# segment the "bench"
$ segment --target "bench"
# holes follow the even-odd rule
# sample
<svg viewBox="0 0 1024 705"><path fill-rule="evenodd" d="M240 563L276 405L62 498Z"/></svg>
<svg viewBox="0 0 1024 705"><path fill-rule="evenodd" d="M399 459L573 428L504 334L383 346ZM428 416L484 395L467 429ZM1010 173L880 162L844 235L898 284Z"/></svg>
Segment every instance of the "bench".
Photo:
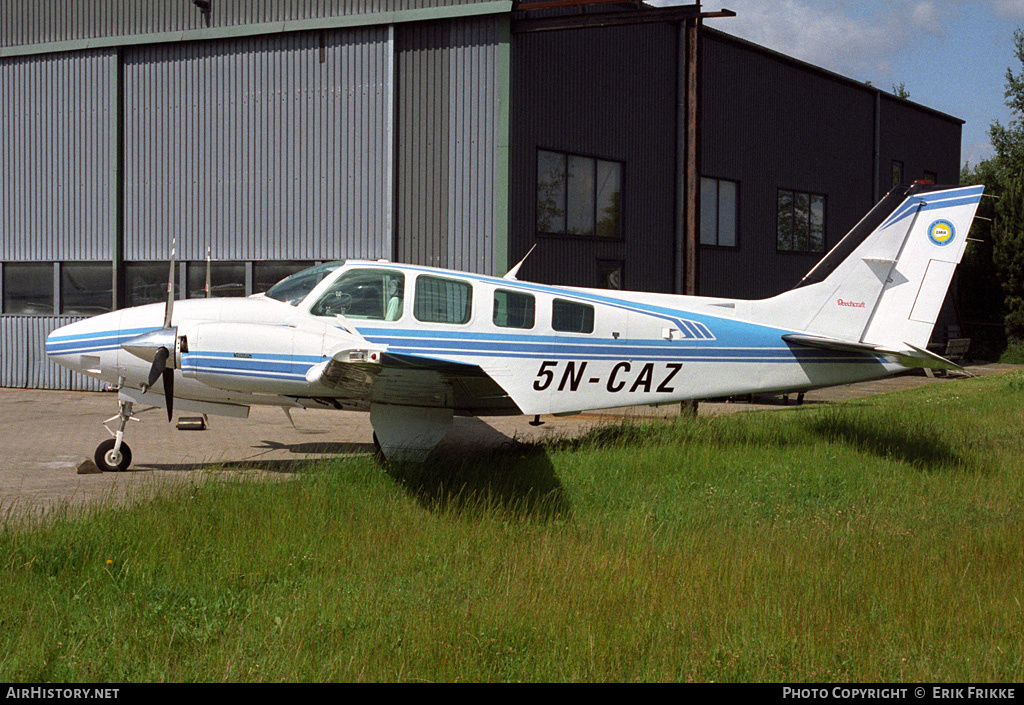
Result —
<svg viewBox="0 0 1024 705"><path fill-rule="evenodd" d="M935 352L937 352L948 360L955 363L959 364L966 358L971 342L971 338L948 338L944 349L940 346L936 346ZM944 375L948 373L948 370L933 370L926 368L925 372L927 376L932 377L934 372ZM933 349L931 345L928 349Z"/></svg>

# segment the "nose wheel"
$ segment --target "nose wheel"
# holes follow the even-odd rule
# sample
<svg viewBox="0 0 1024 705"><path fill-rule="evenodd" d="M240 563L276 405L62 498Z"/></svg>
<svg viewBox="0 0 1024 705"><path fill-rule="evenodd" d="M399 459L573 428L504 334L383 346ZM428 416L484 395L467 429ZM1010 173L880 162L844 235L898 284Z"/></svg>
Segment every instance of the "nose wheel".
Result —
<svg viewBox="0 0 1024 705"><path fill-rule="evenodd" d="M130 447L122 441L119 448L115 450L116 439L112 438L104 441L97 446L94 456L94 460L97 466L102 470L106 472L119 472L124 471L130 466L132 459L132 453Z"/></svg>
<svg viewBox="0 0 1024 705"><path fill-rule="evenodd" d="M131 448L123 441L125 428L129 420L140 420L133 417L133 402L125 400L119 400L119 411L118 415L107 420L104 425L113 437L100 443L94 452L94 461L99 468L106 472L120 472L125 470L130 466L132 458ZM118 420L118 426L116 432L105 425Z"/></svg>

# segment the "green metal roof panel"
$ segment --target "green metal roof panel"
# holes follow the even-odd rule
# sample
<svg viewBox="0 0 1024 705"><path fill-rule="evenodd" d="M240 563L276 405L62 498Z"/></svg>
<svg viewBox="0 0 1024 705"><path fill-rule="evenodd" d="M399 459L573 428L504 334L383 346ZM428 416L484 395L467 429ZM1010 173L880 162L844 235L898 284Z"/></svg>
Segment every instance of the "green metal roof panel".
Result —
<svg viewBox="0 0 1024 705"><path fill-rule="evenodd" d="M286 3L274 0L209 0L210 10L205 12L191 0L91 0L87 3L79 0L0 0L0 57L18 55L140 44L222 38L305 30L394 23L512 11L512 0L295 0Z"/></svg>

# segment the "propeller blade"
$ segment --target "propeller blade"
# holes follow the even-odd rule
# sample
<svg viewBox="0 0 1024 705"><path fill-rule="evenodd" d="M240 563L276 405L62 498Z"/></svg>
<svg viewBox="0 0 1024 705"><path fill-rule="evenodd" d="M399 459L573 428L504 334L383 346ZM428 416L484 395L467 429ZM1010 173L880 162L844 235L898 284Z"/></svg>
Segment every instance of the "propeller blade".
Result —
<svg viewBox="0 0 1024 705"><path fill-rule="evenodd" d="M156 350L150 372L146 383L142 390L145 393L156 381L162 373L166 371L166 362L170 353L166 347L161 347Z"/></svg>
<svg viewBox="0 0 1024 705"><path fill-rule="evenodd" d="M168 422L171 422L173 410L174 370L166 367L163 371L163 383L165 398Z"/></svg>
<svg viewBox="0 0 1024 705"><path fill-rule="evenodd" d="M206 262L205 298L210 298L212 294L211 289L211 263L210 248L208 247Z"/></svg>
<svg viewBox="0 0 1024 705"><path fill-rule="evenodd" d="M170 328L171 324L175 291L175 262L176 238L172 242L172 246L169 269L169 277L167 290L168 296L163 327Z"/></svg>

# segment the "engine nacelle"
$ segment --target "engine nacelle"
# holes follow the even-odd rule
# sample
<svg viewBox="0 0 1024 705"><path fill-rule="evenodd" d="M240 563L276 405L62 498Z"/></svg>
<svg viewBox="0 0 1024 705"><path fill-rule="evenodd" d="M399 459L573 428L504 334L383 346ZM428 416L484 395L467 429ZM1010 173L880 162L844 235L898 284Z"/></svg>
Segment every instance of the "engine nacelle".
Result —
<svg viewBox="0 0 1024 705"><path fill-rule="evenodd" d="M358 348L369 344L360 336L326 325L321 328L309 325L298 327L289 325L230 322L203 322L179 327L179 335L184 339L180 363L183 375L215 388L232 391L306 396L309 390L307 374L311 368L327 360L333 352L342 347Z"/></svg>

